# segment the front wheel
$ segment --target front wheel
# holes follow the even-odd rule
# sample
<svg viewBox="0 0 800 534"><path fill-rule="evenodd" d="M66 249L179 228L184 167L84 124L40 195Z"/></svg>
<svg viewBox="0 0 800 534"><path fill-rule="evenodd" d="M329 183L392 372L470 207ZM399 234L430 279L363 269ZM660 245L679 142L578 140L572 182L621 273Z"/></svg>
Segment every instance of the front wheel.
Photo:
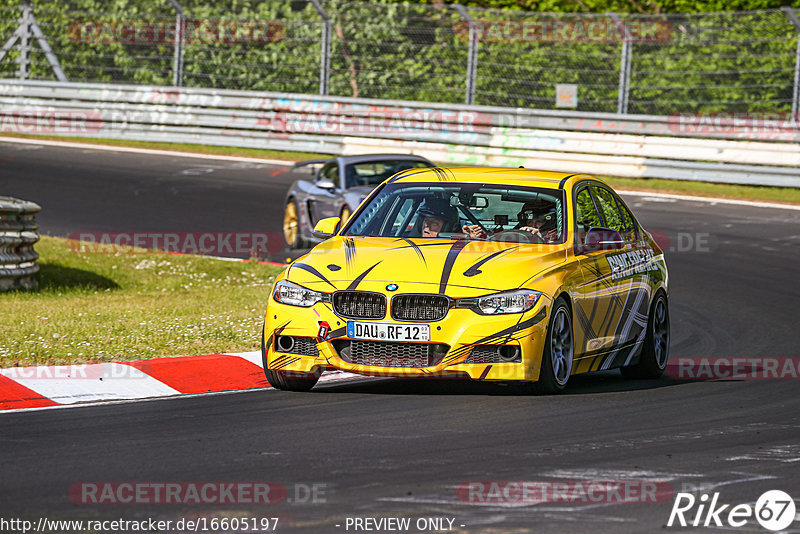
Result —
<svg viewBox="0 0 800 534"><path fill-rule="evenodd" d="M652 379L659 378L665 370L669 353L670 328L668 304L665 294L659 291L652 305L648 319L646 336L639 363L633 366L620 368L622 375L626 378L637 378Z"/></svg>
<svg viewBox="0 0 800 534"><path fill-rule="evenodd" d="M563 298L559 297L554 304L548 329L542 360L540 375L535 387L538 392L545 393L556 393L562 391L566 386L572 371L574 351L572 320L569 306Z"/></svg>
<svg viewBox="0 0 800 534"><path fill-rule="evenodd" d="M264 372L267 380L271 386L277 389L289 391L296 391L303 392L311 390L315 386L319 379L320 375L316 374L301 373L272 370L264 367Z"/></svg>
<svg viewBox="0 0 800 534"><path fill-rule="evenodd" d="M320 378L321 373L302 373L286 371L274 370L267 368L267 362L264 330L262 328L262 338L261 345L262 359L265 377L271 386L277 389L291 391L308 391L314 387Z"/></svg>

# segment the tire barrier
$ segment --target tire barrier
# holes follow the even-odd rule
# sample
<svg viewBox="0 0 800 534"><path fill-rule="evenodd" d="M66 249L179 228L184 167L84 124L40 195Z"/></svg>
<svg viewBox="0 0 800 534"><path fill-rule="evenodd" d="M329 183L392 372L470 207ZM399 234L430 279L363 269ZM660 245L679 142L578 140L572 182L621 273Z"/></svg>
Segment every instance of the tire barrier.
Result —
<svg viewBox="0 0 800 534"><path fill-rule="evenodd" d="M36 261L40 255L34 250L34 244L39 240L38 225L35 218L42 207L32 202L5 196L0 196L0 291L6 291L14 289L34 289L37 284L34 276L40 268Z"/></svg>

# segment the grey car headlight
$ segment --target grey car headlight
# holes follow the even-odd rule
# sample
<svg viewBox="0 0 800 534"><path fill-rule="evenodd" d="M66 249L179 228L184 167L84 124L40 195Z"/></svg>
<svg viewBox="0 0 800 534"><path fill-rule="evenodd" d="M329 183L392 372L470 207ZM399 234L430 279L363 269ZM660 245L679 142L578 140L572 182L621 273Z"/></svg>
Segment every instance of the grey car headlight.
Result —
<svg viewBox="0 0 800 534"><path fill-rule="evenodd" d="M481 314L487 315L508 314L523 313L533 308L541 296L541 292L525 289L508 291L476 298L462 299L457 300L457 307L468 307Z"/></svg>
<svg viewBox="0 0 800 534"><path fill-rule="evenodd" d="M308 307L312 306L318 302L330 302L330 295L325 293L314 291L300 286L285 280L276 283L273 293L273 299L277 302L289 305L303 307Z"/></svg>

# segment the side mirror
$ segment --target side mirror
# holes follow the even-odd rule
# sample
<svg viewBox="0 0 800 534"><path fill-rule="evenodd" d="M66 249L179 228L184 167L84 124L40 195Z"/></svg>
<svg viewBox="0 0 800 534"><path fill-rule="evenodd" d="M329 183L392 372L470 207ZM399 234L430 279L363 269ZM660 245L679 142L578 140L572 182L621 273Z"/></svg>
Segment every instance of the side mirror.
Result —
<svg viewBox="0 0 800 534"><path fill-rule="evenodd" d="M320 179L320 180L316 182L316 186L322 189L331 190L336 188L336 186L333 181L332 181L328 179Z"/></svg>
<svg viewBox="0 0 800 534"><path fill-rule="evenodd" d="M312 231L312 235L319 238L326 239L334 235L338 229L340 222L340 217L331 217L319 220Z"/></svg>
<svg viewBox="0 0 800 534"><path fill-rule="evenodd" d="M623 247L625 242L621 235L618 231L602 227L592 227L587 233L583 244L576 244L576 253L583 254L602 250L606 251L611 250L616 250Z"/></svg>

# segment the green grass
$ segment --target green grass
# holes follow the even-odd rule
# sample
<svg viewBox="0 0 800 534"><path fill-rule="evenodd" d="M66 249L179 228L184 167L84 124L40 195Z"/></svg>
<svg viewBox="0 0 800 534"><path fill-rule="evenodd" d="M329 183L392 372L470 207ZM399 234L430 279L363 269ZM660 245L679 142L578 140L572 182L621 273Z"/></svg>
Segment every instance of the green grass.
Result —
<svg viewBox="0 0 800 534"><path fill-rule="evenodd" d="M704 182L649 178L626 178L602 176L615 188L711 197L796 204L800 204L800 189L792 188L734 185ZM75 137L45 136L3 133L3 136L76 142L117 146L146 148L157 150L173 150L194 153L280 159L295 161L331 157L324 154L201 145L173 143L132 141L108 139L91 139Z"/></svg>
<svg viewBox="0 0 800 534"><path fill-rule="evenodd" d="M139 250L135 253L80 253L75 250L76 241L43 236L35 248L40 255L39 287L33 291L14 291L0 294L0 367L135 360L165 356L193 355L258 350L260 342L260 332L268 292L280 267L252 262L229 262L194 256L184 256Z"/></svg>
<svg viewBox="0 0 800 534"><path fill-rule="evenodd" d="M603 176L601 177L617 189L623 189L649 191L654 191L687 195L737 199L796 204L800 204L800 189L792 188L722 184L705 182L642 178L624 178Z"/></svg>

